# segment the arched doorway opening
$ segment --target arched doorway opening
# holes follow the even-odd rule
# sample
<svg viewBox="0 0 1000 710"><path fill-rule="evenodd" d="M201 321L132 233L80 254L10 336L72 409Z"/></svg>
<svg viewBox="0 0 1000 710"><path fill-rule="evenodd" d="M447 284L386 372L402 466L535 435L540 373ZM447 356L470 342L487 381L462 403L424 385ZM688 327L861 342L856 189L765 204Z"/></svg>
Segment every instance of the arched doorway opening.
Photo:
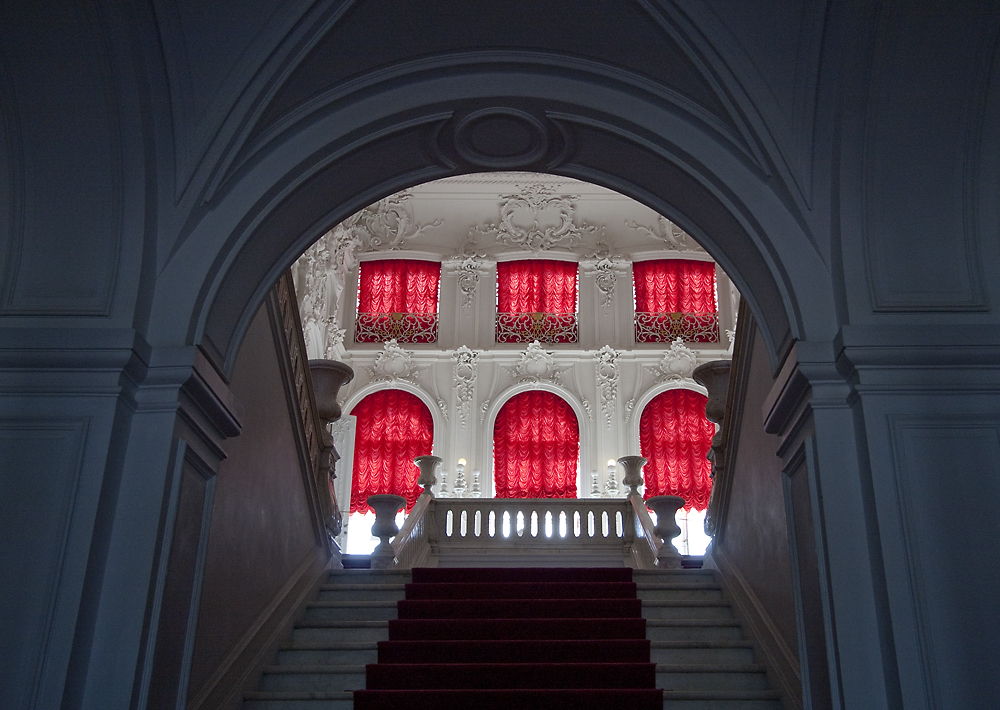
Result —
<svg viewBox="0 0 1000 710"><path fill-rule="evenodd" d="M401 389L381 389L367 395L354 406L350 413L357 423L352 456L351 494L345 554L369 554L379 540L369 535L375 515L367 503L368 496L382 494L402 495L407 502L400 516L412 508L422 489L416 483L419 472L413 463L414 457L432 454L434 435L433 419L430 410L416 395Z"/></svg>

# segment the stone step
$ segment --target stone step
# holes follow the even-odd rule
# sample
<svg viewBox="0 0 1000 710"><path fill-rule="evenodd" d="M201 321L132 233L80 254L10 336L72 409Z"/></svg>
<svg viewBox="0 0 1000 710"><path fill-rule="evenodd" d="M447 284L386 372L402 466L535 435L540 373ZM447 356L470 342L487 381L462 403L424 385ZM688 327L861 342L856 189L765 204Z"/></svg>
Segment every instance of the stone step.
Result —
<svg viewBox="0 0 1000 710"><path fill-rule="evenodd" d="M354 569L344 570L328 570L325 582L332 584L405 584L412 582L412 573L407 570L384 570Z"/></svg>
<svg viewBox="0 0 1000 710"><path fill-rule="evenodd" d="M754 662L755 657L751 642L743 640L730 640L726 641L707 641L651 642L651 661L658 664L749 664Z"/></svg>
<svg viewBox="0 0 1000 710"><path fill-rule="evenodd" d="M708 619L704 618L688 619L683 618L661 619L652 619L646 616L646 636L653 641L704 641L727 640L740 640L744 638L743 630L738 620L734 618Z"/></svg>
<svg viewBox="0 0 1000 710"><path fill-rule="evenodd" d="M282 691L337 692L352 691L364 688L366 683L366 669L363 665L321 665L271 666L264 669L262 679L259 687L261 691Z"/></svg>
<svg viewBox="0 0 1000 710"><path fill-rule="evenodd" d="M353 692L336 691L316 692L290 691L253 691L244 696L243 710L354 710Z"/></svg>
<svg viewBox="0 0 1000 710"><path fill-rule="evenodd" d="M734 619L733 611L730 603L722 600L682 600L678 601L660 600L642 600L642 614L647 620L672 619L700 620L705 619Z"/></svg>
<svg viewBox="0 0 1000 710"><path fill-rule="evenodd" d="M637 583L650 582L672 583L681 582L717 582L714 570L708 569L680 569L676 570L632 570L632 580Z"/></svg>
<svg viewBox="0 0 1000 710"><path fill-rule="evenodd" d="M369 584L347 583L332 583L321 585L319 589L318 601L349 601L353 600L376 601L398 601L405 598L405 583L373 583Z"/></svg>
<svg viewBox="0 0 1000 710"><path fill-rule="evenodd" d="M335 621L384 621L397 618L397 603L393 601L316 601L307 603L305 613L302 619L303 625Z"/></svg>
<svg viewBox="0 0 1000 710"><path fill-rule="evenodd" d="M778 691L768 690L718 691L664 690L664 710L784 710Z"/></svg>
<svg viewBox="0 0 1000 710"><path fill-rule="evenodd" d="M765 666L758 664L713 664L656 664L656 687L672 691L678 690L715 691L769 690Z"/></svg>
<svg viewBox="0 0 1000 710"><path fill-rule="evenodd" d="M649 600L719 600L723 598L721 587L713 582L656 583L652 582L638 582L637 587L637 596L644 601Z"/></svg>
<svg viewBox="0 0 1000 710"><path fill-rule="evenodd" d="M293 643L313 643L372 642L388 640L388 620L351 621L345 620L308 620L297 621L293 630L292 639Z"/></svg>
<svg viewBox="0 0 1000 710"><path fill-rule="evenodd" d="M277 660L278 665L309 665L313 666L332 665L372 664L377 662L377 643L352 641L340 643L294 643L279 650Z"/></svg>

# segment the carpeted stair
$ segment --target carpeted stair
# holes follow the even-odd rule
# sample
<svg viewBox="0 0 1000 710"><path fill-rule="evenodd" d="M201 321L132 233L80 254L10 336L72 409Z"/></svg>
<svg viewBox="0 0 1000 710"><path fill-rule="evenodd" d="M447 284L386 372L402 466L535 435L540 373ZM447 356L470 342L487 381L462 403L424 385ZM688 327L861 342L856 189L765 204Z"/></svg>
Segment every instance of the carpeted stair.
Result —
<svg viewBox="0 0 1000 710"><path fill-rule="evenodd" d="M642 607L629 569L479 569L439 568L413 570L413 583L406 585L406 599L398 604L398 619L389 622L389 640L379 644L379 663L367 667L367 688L355 692L355 710L435 710L466 707L487 710L516 708L546 710L568 709L585 710L613 707L625 710L662 710L662 694L655 686L656 674L642 618Z"/></svg>
<svg viewBox="0 0 1000 710"><path fill-rule="evenodd" d="M380 708L533 708L654 708L666 710L782 710L778 694L769 688L763 666L755 663L753 650L711 570L635 571L624 569L476 569L414 569L412 580L409 571L350 570L331 572L316 601L310 602L274 666L266 668L258 690L246 695L245 710L322 710Z"/></svg>

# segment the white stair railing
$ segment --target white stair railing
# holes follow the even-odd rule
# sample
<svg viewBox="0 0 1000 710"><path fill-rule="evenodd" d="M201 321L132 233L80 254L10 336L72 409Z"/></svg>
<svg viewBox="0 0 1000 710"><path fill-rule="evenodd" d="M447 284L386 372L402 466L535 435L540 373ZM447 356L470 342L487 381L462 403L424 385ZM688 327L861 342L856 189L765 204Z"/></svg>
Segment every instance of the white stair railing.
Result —
<svg viewBox="0 0 1000 710"><path fill-rule="evenodd" d="M419 482L425 489L391 543L396 568L436 566L440 563L498 565L502 560L529 563L554 554L567 563L623 565L641 569L680 567L680 556L669 540L669 524L654 525L644 502L637 491L641 481L641 467L645 460L640 457L623 457L620 461L628 470L624 482L631 489L626 499L435 499L430 489L434 482L433 471L440 462L439 457L417 457L422 473Z"/></svg>

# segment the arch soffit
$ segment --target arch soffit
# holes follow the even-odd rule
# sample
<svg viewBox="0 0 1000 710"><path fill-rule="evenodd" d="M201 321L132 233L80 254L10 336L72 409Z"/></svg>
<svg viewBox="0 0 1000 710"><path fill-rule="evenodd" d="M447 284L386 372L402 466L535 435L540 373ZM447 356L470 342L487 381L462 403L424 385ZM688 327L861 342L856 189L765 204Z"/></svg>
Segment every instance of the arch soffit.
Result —
<svg viewBox="0 0 1000 710"><path fill-rule="evenodd" d="M342 408L345 413L351 414L353 410L365 397L379 391L394 389L404 391L417 397L427 408L431 414L434 431L432 439L432 453L435 454L444 448L440 445L439 439L446 431L443 413L435 400L422 388L406 381L397 380L389 382L385 381L373 382L368 383L360 388L347 399Z"/></svg>
<svg viewBox="0 0 1000 710"><path fill-rule="evenodd" d="M647 405L658 395L668 391L683 389L696 392L707 397L708 393L706 388L693 381L673 381L654 386L649 389L636 401L633 411L629 428L630 443L634 446L637 454L640 450L640 423L641 417Z"/></svg>
<svg viewBox="0 0 1000 710"><path fill-rule="evenodd" d="M481 434L483 455L482 464L487 470L487 480L492 481L493 435L496 419L503 406L516 395L529 391L540 390L550 392L558 396L569 404L577 418L580 452L580 477L590 464L588 454L590 445L588 428L582 424L588 420L588 416L579 398L571 391L557 384L539 381L518 383L504 390L490 405L485 416Z"/></svg>
<svg viewBox="0 0 1000 710"><path fill-rule="evenodd" d="M208 255L176 254L186 287L171 286L169 264L157 300L167 321L173 313L194 313L186 328L188 342L200 342L224 373L231 369L235 348L271 283L310 244L340 219L392 192L434 178L486 169L531 169L568 175L610 187L637 199L674 220L703 243L745 294L761 325L775 364L802 330L797 304L804 302L813 311L806 320L827 318L833 314L832 289L822 287L830 279L821 259L784 204L746 160L681 115L642 103L611 86L592 87L578 78L534 77L535 88L523 86L514 74L500 74L499 84L510 83L529 96L516 109L544 127L543 141L558 144L556 152L500 166L481 159L477 164L455 155L455 146L439 140L467 110L445 110L427 103L427 96L455 101L484 98L481 79L470 84L468 76L437 80L437 92L408 98L414 109L400 113L400 89L386 91L383 104L391 104L395 115L378 117L379 106L368 106L348 117L332 111L277 143L219 197L226 205L192 232L210 231L216 236L185 240L184 249L207 249ZM194 260L212 264L193 303L177 304L190 289L190 267ZM795 299L789 277L798 272L812 298ZM584 99L589 106L560 104L560 110L550 109L562 99ZM779 248L772 245L768 234L788 235ZM785 268L777 253L787 254L795 269ZM229 228L214 221L229 214ZM277 185L262 174L283 176Z"/></svg>

